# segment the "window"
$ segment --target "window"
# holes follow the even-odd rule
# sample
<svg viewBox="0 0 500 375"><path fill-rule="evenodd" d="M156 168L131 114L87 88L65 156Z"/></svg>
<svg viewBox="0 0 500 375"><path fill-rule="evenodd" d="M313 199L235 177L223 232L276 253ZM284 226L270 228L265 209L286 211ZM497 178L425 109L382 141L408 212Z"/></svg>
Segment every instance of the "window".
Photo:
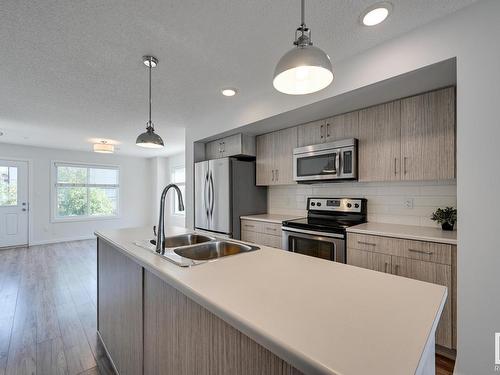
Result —
<svg viewBox="0 0 500 375"><path fill-rule="evenodd" d="M17 167L0 166L0 206L17 206Z"/></svg>
<svg viewBox="0 0 500 375"><path fill-rule="evenodd" d="M185 167L183 166L173 167L171 174L171 181L178 186L181 191L183 199L185 199ZM172 194L172 202L171 206L173 215L180 215L184 216L184 211L180 211L178 205L178 200L176 194Z"/></svg>
<svg viewBox="0 0 500 375"><path fill-rule="evenodd" d="M117 167L80 165L61 163L54 163L54 182L53 202L54 218L58 220L87 219L109 217L118 217L119 180L119 170Z"/></svg>

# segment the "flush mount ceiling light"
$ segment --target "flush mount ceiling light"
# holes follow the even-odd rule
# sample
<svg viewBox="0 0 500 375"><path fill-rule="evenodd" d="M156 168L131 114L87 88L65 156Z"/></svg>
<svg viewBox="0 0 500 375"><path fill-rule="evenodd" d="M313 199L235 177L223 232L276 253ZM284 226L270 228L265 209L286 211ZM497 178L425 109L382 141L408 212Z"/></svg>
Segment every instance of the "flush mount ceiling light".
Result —
<svg viewBox="0 0 500 375"><path fill-rule="evenodd" d="M323 51L317 47L313 46L311 39L311 32L305 23L305 0L301 0L301 23L295 34L294 48L289 51L281 58L276 67L274 74L273 85L275 89L286 94L295 95L300 95L312 93L323 89L330 85L333 79L333 71L331 62L329 56Z"/></svg>
<svg viewBox="0 0 500 375"><path fill-rule="evenodd" d="M391 3L387 2L381 2L373 5L369 7L361 14L360 19L361 23L366 26L374 26L384 21L390 14L393 8Z"/></svg>
<svg viewBox="0 0 500 375"><path fill-rule="evenodd" d="M236 95L237 91L236 89L230 88L226 88L221 90L222 95L229 97L234 96Z"/></svg>
<svg viewBox="0 0 500 375"><path fill-rule="evenodd" d="M105 153L109 154L114 153L114 145L110 144L109 144L104 140L99 143L97 143L93 145L93 151L97 153Z"/></svg>
<svg viewBox="0 0 500 375"><path fill-rule="evenodd" d="M158 59L152 56L143 56L143 63L148 67L149 71L149 119L146 127L146 131L138 136L136 141L136 145L141 147L148 148L161 148L165 146L162 139L159 135L155 133L154 125L151 119L151 102L152 104L151 95L151 70L158 65Z"/></svg>

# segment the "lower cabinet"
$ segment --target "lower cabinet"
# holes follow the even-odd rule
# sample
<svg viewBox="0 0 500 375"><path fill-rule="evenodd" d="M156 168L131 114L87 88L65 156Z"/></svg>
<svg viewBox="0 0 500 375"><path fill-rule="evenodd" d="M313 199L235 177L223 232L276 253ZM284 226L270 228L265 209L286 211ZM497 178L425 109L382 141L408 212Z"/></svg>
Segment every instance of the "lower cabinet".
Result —
<svg viewBox="0 0 500 375"><path fill-rule="evenodd" d="M143 268L123 254L109 243L100 239L98 239L98 305L97 330L117 370L120 375L133 375L142 374L143 358L143 311L142 307L143 295L142 281L143 277Z"/></svg>
<svg viewBox="0 0 500 375"><path fill-rule="evenodd" d="M390 273L395 275L446 286L448 290L448 297L436 333L436 344L449 349L456 349L456 247L451 245L420 241L407 240L396 238L348 233L347 260L348 264L381 272Z"/></svg>
<svg viewBox="0 0 500 375"><path fill-rule="evenodd" d="M281 224L270 222L242 219L241 222L241 240L244 241L254 243L259 245L282 249L282 235Z"/></svg>

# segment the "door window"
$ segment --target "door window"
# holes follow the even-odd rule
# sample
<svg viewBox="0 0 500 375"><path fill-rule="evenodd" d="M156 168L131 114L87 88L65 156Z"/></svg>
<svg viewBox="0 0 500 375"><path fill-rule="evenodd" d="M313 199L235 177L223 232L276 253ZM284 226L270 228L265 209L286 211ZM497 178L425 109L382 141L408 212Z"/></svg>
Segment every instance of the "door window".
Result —
<svg viewBox="0 0 500 375"><path fill-rule="evenodd" d="M18 167L0 166L0 206L17 206L18 202L18 196L17 192L18 184L17 185L18 177Z"/></svg>

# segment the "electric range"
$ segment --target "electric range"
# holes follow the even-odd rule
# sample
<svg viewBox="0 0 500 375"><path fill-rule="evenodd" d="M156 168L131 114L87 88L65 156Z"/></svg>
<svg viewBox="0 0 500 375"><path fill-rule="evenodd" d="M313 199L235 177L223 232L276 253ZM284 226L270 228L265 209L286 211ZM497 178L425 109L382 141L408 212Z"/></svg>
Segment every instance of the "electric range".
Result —
<svg viewBox="0 0 500 375"><path fill-rule="evenodd" d="M282 224L283 236L282 240L284 249L289 251L339 262L346 263L346 229L351 226L367 222L367 200L363 198L308 198L307 203L307 217L303 218L284 221Z"/></svg>

